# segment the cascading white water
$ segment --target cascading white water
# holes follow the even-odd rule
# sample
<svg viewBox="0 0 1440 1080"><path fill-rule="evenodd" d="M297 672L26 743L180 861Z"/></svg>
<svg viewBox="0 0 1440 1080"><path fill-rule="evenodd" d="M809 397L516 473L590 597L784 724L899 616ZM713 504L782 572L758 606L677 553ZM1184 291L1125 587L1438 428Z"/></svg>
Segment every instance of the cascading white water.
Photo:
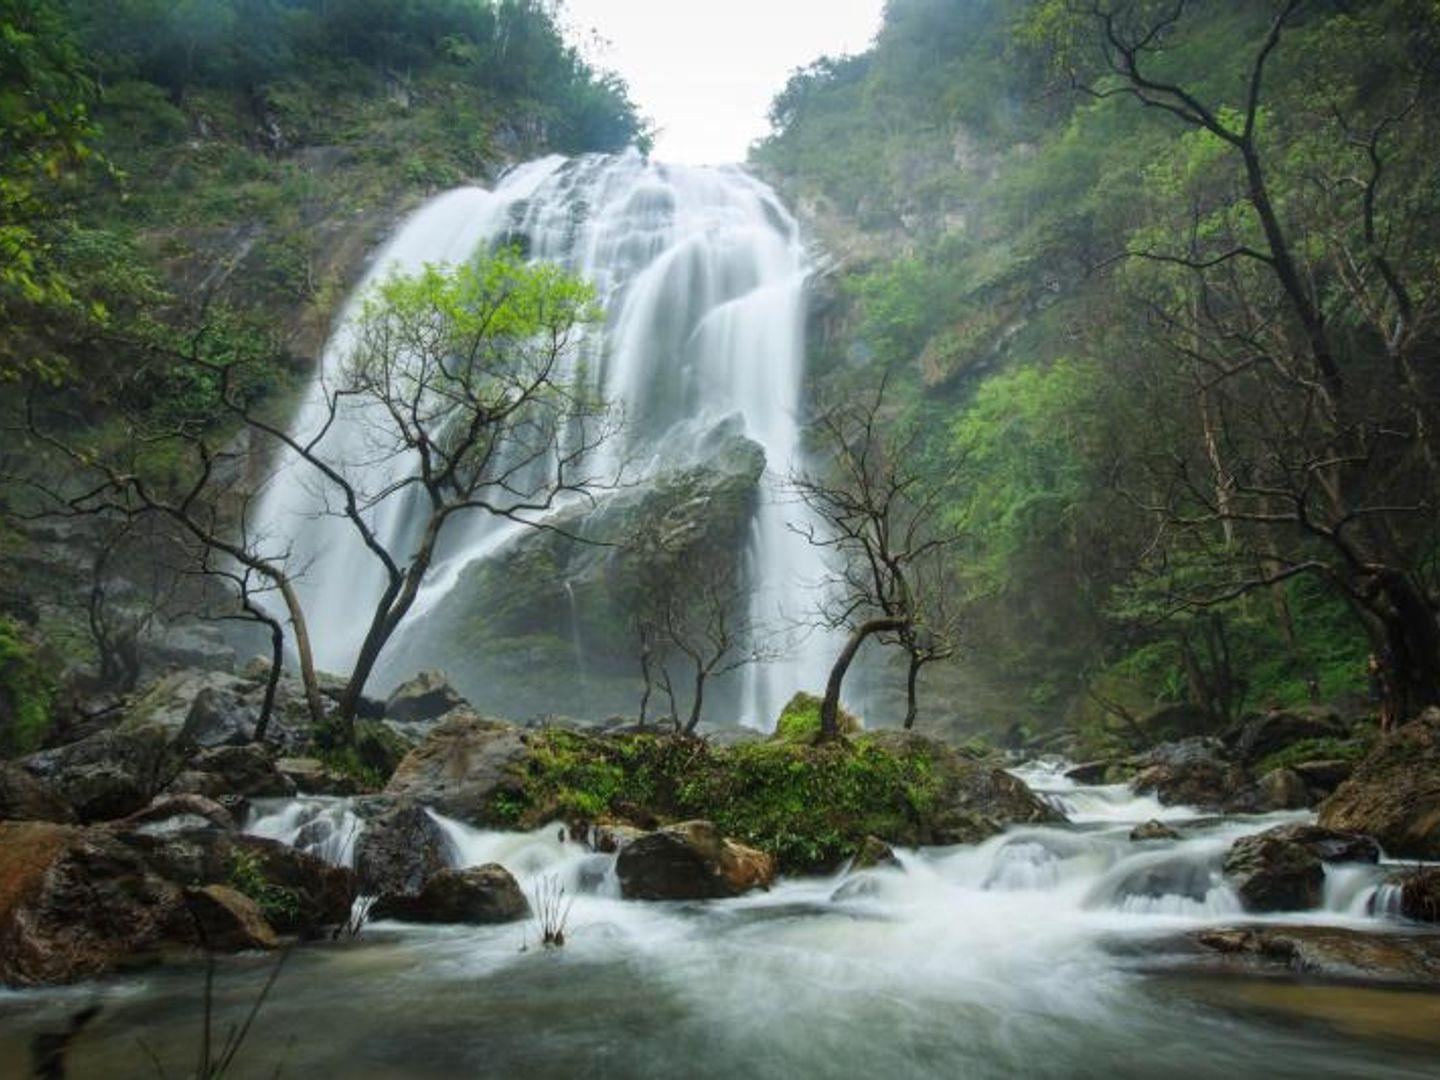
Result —
<svg viewBox="0 0 1440 1080"><path fill-rule="evenodd" d="M822 556L790 526L804 510L785 503L782 481L798 460L807 258L796 223L769 188L737 167L695 168L648 163L634 152L616 157L546 158L514 169L490 192L470 187L438 197L411 217L377 259L326 350L309 399L292 428L302 439L318 431L325 419L324 393L350 348L358 301L382 275L431 263L456 263L511 239L522 243L531 259L559 262L593 283L606 316L603 332L588 335L575 355L604 398L622 409L627 429L601 452L638 461L643 472L703 458L714 431L736 427L764 449L766 461L747 563L753 622L793 638L785 658L747 669L740 708L746 721L769 726L787 695L822 682L828 645L822 634L793 634L810 613L825 570ZM370 605L382 589L381 569L346 523L326 514L326 496L300 462L288 458L260 507L266 534L289 544L291 565L308 567L300 588L320 665L342 671L358 651ZM456 523L401 635L412 632L456 584L463 567L500 549L524 527L474 514ZM367 456L364 418L343 413L318 446L331 462L343 462L366 490L378 489L408 463ZM413 520L403 499L389 499L375 515L375 528L393 550L403 550Z"/></svg>

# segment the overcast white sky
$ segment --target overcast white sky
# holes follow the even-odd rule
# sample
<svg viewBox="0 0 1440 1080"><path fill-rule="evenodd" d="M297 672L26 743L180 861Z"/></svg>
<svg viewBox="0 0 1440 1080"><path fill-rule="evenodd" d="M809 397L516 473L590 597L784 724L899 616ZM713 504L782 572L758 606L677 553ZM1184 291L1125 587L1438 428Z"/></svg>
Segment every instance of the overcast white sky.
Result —
<svg viewBox="0 0 1440 1080"><path fill-rule="evenodd" d="M767 132L766 114L772 97L782 88L791 70L827 54L862 52L878 29L884 0L565 0L565 18L577 41L592 30L609 43L597 49L585 46L589 59L617 71L628 81L634 100L659 128L654 157L664 161L704 164L743 161L750 142Z"/></svg>

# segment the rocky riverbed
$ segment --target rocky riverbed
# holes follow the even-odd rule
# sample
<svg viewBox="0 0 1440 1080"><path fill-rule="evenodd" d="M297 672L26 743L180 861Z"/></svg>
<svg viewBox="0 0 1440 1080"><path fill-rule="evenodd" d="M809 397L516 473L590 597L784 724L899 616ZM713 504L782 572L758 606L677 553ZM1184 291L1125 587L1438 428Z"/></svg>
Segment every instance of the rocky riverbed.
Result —
<svg viewBox="0 0 1440 1080"><path fill-rule="evenodd" d="M375 774L336 772L283 723L268 749L246 742L247 681L144 696L145 708L75 744L4 766L6 821L0 824L0 925L8 990L0 996L0 1055L22 1062L36 1037L64 1031L78 1012L99 1005L67 1050L76 1075L126 1075L193 1058L203 1008L204 950L235 954L218 964L213 1005L222 1026L245 1014L282 955L287 960L246 1049L244 1068L259 1074L345 1070L347 1075L703 1075L1074 1075L1075 1061L1104 1074L1432 1075L1434 1042L1393 1010L1428 1016L1440 998L1440 935L1433 924L1436 871L1333 819L1333 804L1399 816L1383 789L1398 790L1422 814L1434 716L1382 741L1320 807L1226 812L1204 782L1250 791L1254 770L1226 746L1157 750L1169 776L1117 783L1080 782L1062 759L1001 769L915 736L854 736L843 748L752 737L730 748L640 732L516 726L480 719L433 677L373 709L393 739L411 745L381 790L334 794ZM846 790L859 777L897 785L884 799ZM852 830L842 833L815 805L843 807ZM814 790L772 782L777 768L803 776ZM1421 774L1399 785L1391 772L1401 758ZM227 712L201 689L233 693ZM1397 834L1425 836L1423 819ZM1181 803L1173 783L1202 797ZM541 942L559 926L563 948Z"/></svg>

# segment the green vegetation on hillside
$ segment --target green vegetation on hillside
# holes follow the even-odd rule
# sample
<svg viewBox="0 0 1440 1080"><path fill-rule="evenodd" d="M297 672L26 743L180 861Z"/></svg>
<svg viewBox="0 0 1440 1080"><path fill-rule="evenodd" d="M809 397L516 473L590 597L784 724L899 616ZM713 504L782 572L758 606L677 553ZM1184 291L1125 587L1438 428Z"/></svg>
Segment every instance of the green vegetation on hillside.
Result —
<svg viewBox="0 0 1440 1080"><path fill-rule="evenodd" d="M1433 161L1440 24L1433 5L1402 0L1359 6L1222 2L1069 4L1060 0L892 0L874 48L859 57L823 60L796 74L772 108L773 134L755 149L754 161L817 216L837 250L849 253L813 366L822 397L888 367L910 394L896 422L923 424L929 467L953 480L952 516L967 536L958 560L966 596L968 660L956 683L955 711L995 724L1047 725L1065 716L1126 738L1125 717L1171 702L1193 702L1223 725L1246 709L1358 694L1370 651L1384 657L1396 707L1412 710L1440 693L1436 508L1434 317L1440 279L1440 201Z"/></svg>

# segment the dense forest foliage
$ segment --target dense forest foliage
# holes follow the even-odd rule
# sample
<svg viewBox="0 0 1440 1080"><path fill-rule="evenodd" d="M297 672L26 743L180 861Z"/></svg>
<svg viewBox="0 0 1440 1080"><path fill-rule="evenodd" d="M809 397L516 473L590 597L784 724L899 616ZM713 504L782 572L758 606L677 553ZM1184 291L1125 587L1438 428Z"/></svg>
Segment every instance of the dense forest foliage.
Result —
<svg viewBox="0 0 1440 1080"><path fill-rule="evenodd" d="M773 131L752 156L814 218L841 261L813 350L820 396L889 368L908 391L891 422L917 430L931 468L949 484L949 513L966 538L956 557L964 591L966 652L959 693L971 720L1043 724L1065 716L1086 726L1096 743L1122 738L1156 706L1176 705L1217 728L1249 709L1360 695L1373 653L1384 695L1403 713L1440 696L1435 440L1437 233L1437 10L1430 2L1079 4L1006 0L892 0L872 50L798 70L772 107Z"/></svg>

